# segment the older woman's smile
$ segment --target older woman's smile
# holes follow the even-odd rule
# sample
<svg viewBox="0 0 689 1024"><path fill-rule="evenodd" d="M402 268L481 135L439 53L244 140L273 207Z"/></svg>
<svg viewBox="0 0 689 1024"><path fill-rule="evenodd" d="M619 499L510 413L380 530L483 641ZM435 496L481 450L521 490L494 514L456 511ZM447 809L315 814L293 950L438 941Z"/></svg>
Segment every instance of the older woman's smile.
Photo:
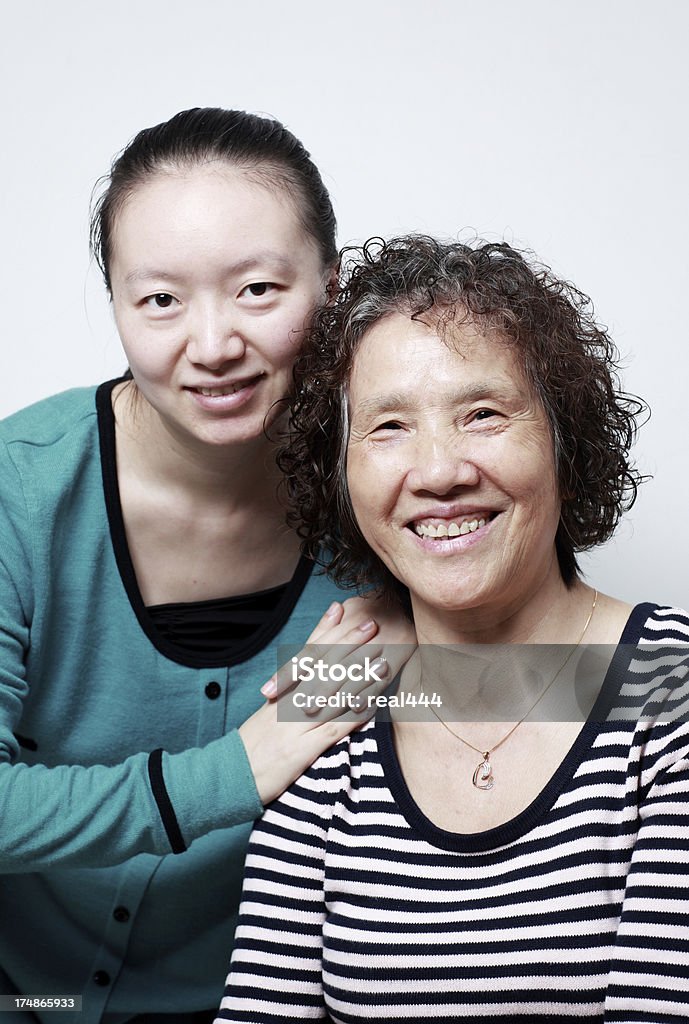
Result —
<svg viewBox="0 0 689 1024"><path fill-rule="evenodd" d="M485 526L497 513L486 510L476 512L456 513L450 516L438 516L434 514L428 514L421 517L417 517L409 523L409 527L421 538L445 538L450 539L467 535L475 532Z"/></svg>
<svg viewBox="0 0 689 1024"><path fill-rule="evenodd" d="M421 537L448 538L448 539L474 532L481 527L485 526L486 522L484 517L467 520L463 520L460 525L454 520L448 523L414 523L415 532Z"/></svg>

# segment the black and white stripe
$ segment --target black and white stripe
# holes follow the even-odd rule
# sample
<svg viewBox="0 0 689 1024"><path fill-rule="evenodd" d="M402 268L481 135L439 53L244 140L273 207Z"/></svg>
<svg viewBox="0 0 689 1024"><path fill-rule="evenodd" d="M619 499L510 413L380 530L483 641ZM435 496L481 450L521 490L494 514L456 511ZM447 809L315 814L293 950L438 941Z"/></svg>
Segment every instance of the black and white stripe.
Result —
<svg viewBox="0 0 689 1024"><path fill-rule="evenodd" d="M645 605L634 612L614 660L597 706L563 765L533 804L508 824L478 835L457 835L435 827L417 809L399 772L388 723L372 724L331 749L268 811L253 832L232 967L219 1016L223 1020L266 1024L293 1019L329 1019L335 1022L388 1021L569 1021L578 1017L593 1021L657 1024L689 1020L689 729L689 659L664 647L689 643L689 618L685 612ZM609 711L630 701L645 710L639 721Z"/></svg>

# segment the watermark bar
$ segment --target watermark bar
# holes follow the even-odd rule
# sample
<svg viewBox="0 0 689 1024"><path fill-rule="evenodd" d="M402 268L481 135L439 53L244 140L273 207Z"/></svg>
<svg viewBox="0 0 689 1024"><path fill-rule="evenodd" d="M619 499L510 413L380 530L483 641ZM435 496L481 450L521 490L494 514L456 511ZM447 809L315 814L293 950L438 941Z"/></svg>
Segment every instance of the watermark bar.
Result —
<svg viewBox="0 0 689 1024"><path fill-rule="evenodd" d="M278 718L283 721L302 722L333 719L363 722L373 715L391 715L395 721L436 722L544 722L624 721L651 720L666 723L689 720L689 645L647 644L637 645L491 644L376 646L374 642L361 648L312 644L302 650L282 644L278 649Z"/></svg>

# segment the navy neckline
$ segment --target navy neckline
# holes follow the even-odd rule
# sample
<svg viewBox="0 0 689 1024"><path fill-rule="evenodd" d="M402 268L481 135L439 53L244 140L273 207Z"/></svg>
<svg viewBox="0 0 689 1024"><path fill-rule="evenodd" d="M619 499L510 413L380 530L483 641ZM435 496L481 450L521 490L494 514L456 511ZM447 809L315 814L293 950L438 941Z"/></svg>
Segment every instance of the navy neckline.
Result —
<svg viewBox="0 0 689 1024"><path fill-rule="evenodd" d="M631 657L631 653L639 639L643 625L657 605L645 602L632 609L592 710L570 749L553 775L541 791L527 807L507 822L481 832L471 833L457 833L442 828L431 821L421 810L412 796L402 773L394 744L392 723L389 717L378 716L373 727L383 773L395 801L410 826L425 840L435 847L454 852L478 853L499 848L518 840L538 825L554 804L592 745L613 706L620 691Z"/></svg>

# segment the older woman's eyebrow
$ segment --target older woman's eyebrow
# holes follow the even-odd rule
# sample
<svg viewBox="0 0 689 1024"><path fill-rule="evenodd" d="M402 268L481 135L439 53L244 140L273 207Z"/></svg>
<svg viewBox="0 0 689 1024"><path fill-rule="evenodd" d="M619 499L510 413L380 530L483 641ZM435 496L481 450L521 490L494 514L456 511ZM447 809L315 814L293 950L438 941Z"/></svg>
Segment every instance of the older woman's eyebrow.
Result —
<svg viewBox="0 0 689 1024"><path fill-rule="evenodd" d="M388 392L359 400L352 407L352 414L359 416L371 416L396 410L428 404L429 399L435 398L454 405L472 404L477 401L498 401L509 405L521 403L527 390L526 383L523 390L515 391L514 384L501 378L496 378L459 386L446 391L425 391L422 386L413 390Z"/></svg>
<svg viewBox="0 0 689 1024"><path fill-rule="evenodd" d="M410 396L402 392L389 392L384 394L358 400L352 407L352 412L358 415L369 416L406 406L410 403Z"/></svg>

